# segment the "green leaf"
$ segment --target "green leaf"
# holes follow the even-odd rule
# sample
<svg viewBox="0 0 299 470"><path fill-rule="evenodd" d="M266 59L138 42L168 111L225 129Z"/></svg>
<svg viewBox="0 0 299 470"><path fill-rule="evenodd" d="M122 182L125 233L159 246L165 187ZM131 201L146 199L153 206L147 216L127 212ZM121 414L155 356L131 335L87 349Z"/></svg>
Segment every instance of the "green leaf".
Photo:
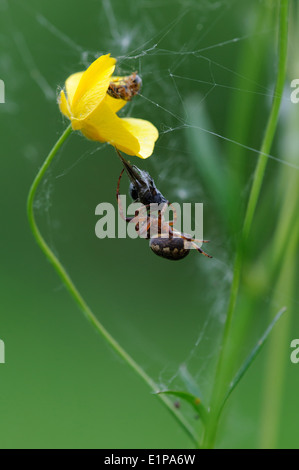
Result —
<svg viewBox="0 0 299 470"><path fill-rule="evenodd" d="M178 374L183 383L182 386L191 394L195 396L201 396L203 395L198 385L188 370L185 364L183 364L179 367Z"/></svg>
<svg viewBox="0 0 299 470"><path fill-rule="evenodd" d="M208 412L205 407L200 400L201 399L190 393L182 391L168 390L164 391L159 391L155 393L160 394L165 394L172 395L183 400L191 405L196 412L199 416L203 423L205 423L207 419L208 413Z"/></svg>
<svg viewBox="0 0 299 470"><path fill-rule="evenodd" d="M220 415L229 397L251 365L261 350L269 336L272 330L275 325L279 320L287 308L283 307L278 313L270 324L265 332L251 352L235 376L231 382L228 389L219 411L219 415Z"/></svg>

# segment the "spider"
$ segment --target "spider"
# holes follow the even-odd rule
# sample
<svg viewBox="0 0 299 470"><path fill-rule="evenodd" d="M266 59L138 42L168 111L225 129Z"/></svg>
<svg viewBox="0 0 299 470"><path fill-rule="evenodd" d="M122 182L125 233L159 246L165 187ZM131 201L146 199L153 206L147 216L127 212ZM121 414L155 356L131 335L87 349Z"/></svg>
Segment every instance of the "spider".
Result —
<svg viewBox="0 0 299 470"><path fill-rule="evenodd" d="M110 82L107 92L110 96L116 99L122 99L126 101L130 101L135 95L139 93L142 83L140 76L135 72L129 76L124 77L120 78L116 78L115 80Z"/></svg>
<svg viewBox="0 0 299 470"><path fill-rule="evenodd" d="M135 228L139 235L143 238L149 239L149 245L152 251L159 256L171 260L179 260L185 258L189 253L192 246L199 252L207 257L212 258L209 254L205 253L196 243L207 243L209 240L196 240L189 235L178 231L174 227L176 220L176 214L174 210L174 220L170 221L165 220L164 215L167 207L172 205L162 194L157 188L152 177L146 171L140 170L137 166L129 164L123 157L117 148L116 150L124 166L118 180L116 195L119 209L121 217L128 223L136 223ZM134 202L139 202L143 204L140 210L137 210L134 217L125 217L124 215L119 192L121 178L125 170L130 180L130 194ZM156 210L159 215L152 215Z"/></svg>

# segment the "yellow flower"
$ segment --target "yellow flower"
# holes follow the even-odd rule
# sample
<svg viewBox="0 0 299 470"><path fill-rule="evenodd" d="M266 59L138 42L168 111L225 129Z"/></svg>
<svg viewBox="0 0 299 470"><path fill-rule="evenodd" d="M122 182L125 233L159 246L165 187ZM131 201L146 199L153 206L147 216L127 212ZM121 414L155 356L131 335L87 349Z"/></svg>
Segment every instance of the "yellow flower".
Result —
<svg viewBox="0 0 299 470"><path fill-rule="evenodd" d="M131 118L119 118L116 113L126 104L125 100L112 98L107 92L115 66L116 60L109 55L103 55L93 62L86 71L73 74L66 81L65 85L66 93L62 89L58 99L60 110L71 121L73 130L79 130L89 139L103 142L107 142L129 155L135 155L143 158L147 158L152 154L155 142L158 137L158 132L155 126L146 120Z"/></svg>

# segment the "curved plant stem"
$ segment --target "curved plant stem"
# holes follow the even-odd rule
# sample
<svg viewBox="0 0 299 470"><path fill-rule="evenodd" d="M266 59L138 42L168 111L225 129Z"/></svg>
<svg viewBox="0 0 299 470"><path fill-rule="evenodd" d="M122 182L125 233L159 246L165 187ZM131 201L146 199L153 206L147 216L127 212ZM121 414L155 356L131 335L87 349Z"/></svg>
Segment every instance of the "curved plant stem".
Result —
<svg viewBox="0 0 299 470"><path fill-rule="evenodd" d="M216 377L213 390L211 404L211 414L205 434L203 444L204 447L213 447L215 441L218 424L218 410L222 401L223 389L226 379L224 359L226 354L233 316L237 300L239 289L241 272L244 256L245 247L247 242L260 192L264 176L269 154L277 125L280 107L286 75L287 61L288 29L288 22L289 0L280 0L279 15L279 57L278 72L271 111L262 144L258 161L256 168L248 202L241 238L238 246L235 260L233 277L228 308L222 343L216 370Z"/></svg>
<svg viewBox="0 0 299 470"><path fill-rule="evenodd" d="M291 307L287 315L280 324L280 328L275 330L271 336L267 354L266 365L264 376L263 396L261 414L261 422L259 427L260 435L259 447L262 449L276 449L279 435L281 431L280 423L282 418L283 401L282 396L285 385L286 370L288 365L284 355L285 347L290 342L292 317L296 310ZM284 256L278 280L274 290L275 294L272 302L281 301L279 294L283 291L286 298L293 298L295 294L296 284L296 276L297 262L296 257L299 235L299 220L297 219L290 235L287 246L285 247Z"/></svg>
<svg viewBox="0 0 299 470"><path fill-rule="evenodd" d="M133 359L118 343L103 326L98 320L84 300L72 281L70 277L58 259L51 250L42 236L37 226L34 215L34 200L36 192L42 180L45 173L57 152L72 132L71 124L64 132L53 147L39 171L30 189L28 197L27 206L28 218L31 229L38 244L43 252L55 269L76 303L96 330L110 345L114 350L143 380L155 393L158 389L157 385ZM180 411L173 407L173 403L165 395L156 395L177 420L198 447L198 439L196 433L183 416Z"/></svg>

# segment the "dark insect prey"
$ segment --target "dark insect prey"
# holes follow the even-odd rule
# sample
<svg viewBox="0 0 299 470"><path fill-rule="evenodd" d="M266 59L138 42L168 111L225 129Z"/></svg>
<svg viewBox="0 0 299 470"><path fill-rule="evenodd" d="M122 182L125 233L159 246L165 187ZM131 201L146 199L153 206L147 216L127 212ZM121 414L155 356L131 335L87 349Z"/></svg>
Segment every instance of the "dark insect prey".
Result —
<svg viewBox="0 0 299 470"><path fill-rule="evenodd" d="M213 258L203 251L196 243L207 243L209 240L196 240L189 235L178 231L174 227L176 220L176 214L174 210L174 220L170 221L166 221L164 215L166 210L171 204L156 187L153 179L148 172L140 169L135 165L131 165L128 161L124 159L120 152L116 149L124 167L119 177L117 187L116 195L121 217L128 223L136 223L135 228L139 233L140 237L149 239L149 245L152 251L159 256L171 260L179 260L185 258L189 253L191 248L195 248L200 253L210 258ZM135 217L125 217L122 206L120 196L120 181L125 170L130 180L129 192L134 202L140 202L143 206L135 212Z"/></svg>

